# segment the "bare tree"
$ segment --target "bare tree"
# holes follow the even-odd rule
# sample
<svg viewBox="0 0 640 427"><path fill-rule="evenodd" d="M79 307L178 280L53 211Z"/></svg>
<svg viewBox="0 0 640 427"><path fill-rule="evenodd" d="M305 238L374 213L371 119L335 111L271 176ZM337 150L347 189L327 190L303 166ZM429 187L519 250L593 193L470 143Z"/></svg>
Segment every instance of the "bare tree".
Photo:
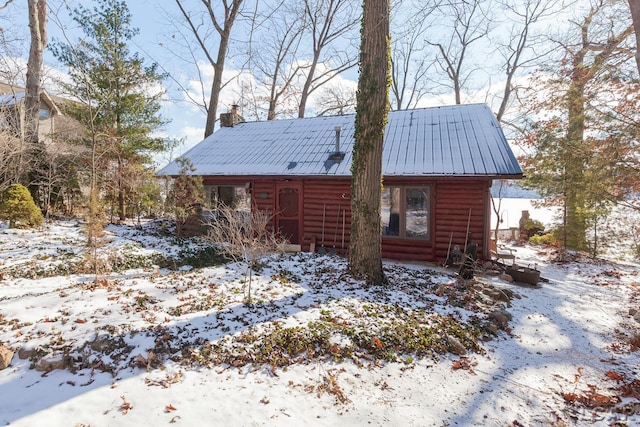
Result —
<svg viewBox="0 0 640 427"><path fill-rule="evenodd" d="M286 2L277 5L275 9L263 11L264 20L256 26L260 27L258 41L253 43L249 60L253 65L254 73L260 82L266 89L268 99L267 120L275 120L277 109L283 98L290 96L292 86L302 70L310 68L304 63L299 61L299 50L303 35L307 27L305 20L306 16Z"/></svg>
<svg viewBox="0 0 640 427"><path fill-rule="evenodd" d="M222 79L233 27L242 10L243 0L200 0L202 10L196 11L189 11L186 0L175 0L188 27L209 64L213 69L213 78L209 100L204 106L207 114L204 134L205 138L213 133L217 114L217 108L223 83ZM217 34L217 40L212 42L212 34Z"/></svg>
<svg viewBox="0 0 640 427"><path fill-rule="evenodd" d="M5 11L8 7L14 0L5 0L4 2L0 2L0 11L3 11L3 15L0 18L0 57L3 63L5 58L11 49L10 46L12 45L13 37L11 36L7 36L7 30L4 25L4 22L10 23L11 17L7 15ZM0 72L3 72L0 75L6 81L12 82L4 76L4 67L0 66Z"/></svg>
<svg viewBox="0 0 640 427"><path fill-rule="evenodd" d="M392 12L392 21L391 25L392 31L391 68L391 93L392 107L398 110L415 108L418 103L428 92L427 85L429 81L427 74L433 65L433 58L429 54L425 45L425 34L428 29L427 17L435 10L435 6L426 7L417 10L411 6L414 4L407 5L403 2L398 2Z"/></svg>
<svg viewBox="0 0 640 427"><path fill-rule="evenodd" d="M312 50L305 79L300 94L298 113L299 118L304 118L309 96L316 90L333 79L342 72L351 68L356 65L356 55L349 38L360 19L356 0L304 0L301 5L304 9L308 25L308 33L305 38L311 42ZM320 67L321 62L325 67Z"/></svg>
<svg viewBox="0 0 640 427"><path fill-rule="evenodd" d="M632 58L633 28L629 19L619 19L629 13L626 3L607 0L592 0L576 20L572 21L570 30L555 41L558 61L549 65L540 78L536 79L529 95L532 114L537 120L522 140L531 153L522 161L528 171L527 184L538 191L548 202L562 207L564 248L587 249L590 243L587 231L600 221L604 207L625 194L630 171L621 163L627 160L626 152L637 153L637 140L636 113L638 109L629 93L637 90L637 85L628 83L629 69ZM630 130L631 136L623 135Z"/></svg>
<svg viewBox="0 0 640 427"><path fill-rule="evenodd" d="M40 115L40 95L42 91L42 55L47 45L47 0L29 0L29 28L31 36L31 41L29 49L29 59L27 63L27 74L24 103L25 142L32 155L29 180L36 203L41 207L46 215L48 206L42 198L37 184L40 179L38 172L44 159L45 150L44 145L39 141Z"/></svg>
<svg viewBox="0 0 640 427"><path fill-rule="evenodd" d="M351 239L349 251L349 269L354 276L359 277L370 283L380 284L386 281L382 265L381 217L380 213L382 173L382 156L384 136L384 128L388 113L389 51L389 0L364 0L363 5L363 15L361 35L360 71L357 96L357 109L355 121L355 142L353 147L351 204L352 214Z"/></svg>
<svg viewBox="0 0 640 427"><path fill-rule="evenodd" d="M437 48L436 61L437 66L446 74L450 86L453 90L456 104L462 103L461 92L473 75L474 67L468 67L467 63L472 55L470 51L473 44L485 38L488 34L491 22L487 12L491 7L489 2L481 0L470 0L466 1L452 0L445 0L438 6L439 14L438 21L447 26L444 38L438 39L434 36L429 36L428 43Z"/></svg>
<svg viewBox="0 0 640 427"><path fill-rule="evenodd" d="M32 144L37 145L39 138L38 134L39 126L40 96L42 88L43 52L47 45L47 0L28 0L29 25L31 38L28 62L27 64L26 81L25 106L25 138L28 144Z"/></svg>
<svg viewBox="0 0 640 427"><path fill-rule="evenodd" d="M326 86L319 95L316 102L318 107L317 116L334 115L342 115L354 112L356 105L356 90L341 83L327 85Z"/></svg>
<svg viewBox="0 0 640 427"><path fill-rule="evenodd" d="M508 38L504 42L496 41L498 52L503 59L505 78L504 87L499 108L496 114L498 121L502 121L512 95L515 90L514 79L521 69L534 66L539 64L539 60L547 55L549 49L548 45L542 49L541 42L541 37L535 33L533 28L535 24L558 13L560 5L558 0L527 0L517 1L500 1L506 19L510 24Z"/></svg>
<svg viewBox="0 0 640 427"><path fill-rule="evenodd" d="M564 233L570 232L565 238L565 245L574 248L583 248L585 241L585 210L584 191L584 171L589 153L584 147L586 124L587 85L609 67L619 65L628 58L622 43L633 33L632 25L618 25L607 15L607 0L598 0L593 3L588 13L579 24L580 38L575 45L564 45L570 65L569 74L569 85L566 95L566 100L568 120L567 143L576 149L570 151L565 162L565 172L577 185L567 186L566 192L567 226ZM606 41L594 40L595 37L606 37ZM604 19L598 20L599 15L604 15Z"/></svg>

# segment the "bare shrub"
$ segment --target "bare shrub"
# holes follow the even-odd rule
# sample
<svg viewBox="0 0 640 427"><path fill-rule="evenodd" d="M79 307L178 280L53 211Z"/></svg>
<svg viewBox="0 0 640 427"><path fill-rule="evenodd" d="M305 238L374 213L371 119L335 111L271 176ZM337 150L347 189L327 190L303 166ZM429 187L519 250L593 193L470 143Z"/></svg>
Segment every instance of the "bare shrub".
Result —
<svg viewBox="0 0 640 427"><path fill-rule="evenodd" d="M237 263L245 265L245 285L244 289L245 301L248 305L252 303L251 290L253 272L258 265L261 258L267 254L281 252L285 240L272 230L271 223L272 215L267 212L256 209L252 211L236 210L224 204L216 210L214 216L204 221L207 228L207 240L217 245L223 252Z"/></svg>

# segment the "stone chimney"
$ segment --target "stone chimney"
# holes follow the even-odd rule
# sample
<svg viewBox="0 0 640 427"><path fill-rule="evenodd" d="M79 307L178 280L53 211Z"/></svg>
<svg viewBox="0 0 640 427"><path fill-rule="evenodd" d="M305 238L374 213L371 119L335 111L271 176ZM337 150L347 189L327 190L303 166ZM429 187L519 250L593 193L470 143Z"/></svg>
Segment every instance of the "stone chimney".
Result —
<svg viewBox="0 0 640 427"><path fill-rule="evenodd" d="M245 122L244 118L238 113L238 104L232 104L230 112L220 114L220 127L233 127L238 124Z"/></svg>

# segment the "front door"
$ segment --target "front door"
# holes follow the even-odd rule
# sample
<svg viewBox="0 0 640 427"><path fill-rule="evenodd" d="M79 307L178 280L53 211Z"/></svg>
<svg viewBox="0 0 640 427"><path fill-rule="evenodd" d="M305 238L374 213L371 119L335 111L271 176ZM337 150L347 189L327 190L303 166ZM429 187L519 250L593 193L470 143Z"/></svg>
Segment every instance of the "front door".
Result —
<svg viewBox="0 0 640 427"><path fill-rule="evenodd" d="M300 244L300 218L299 214L300 210L300 187L293 185L278 187L277 196L277 228L281 235L285 238L292 244Z"/></svg>

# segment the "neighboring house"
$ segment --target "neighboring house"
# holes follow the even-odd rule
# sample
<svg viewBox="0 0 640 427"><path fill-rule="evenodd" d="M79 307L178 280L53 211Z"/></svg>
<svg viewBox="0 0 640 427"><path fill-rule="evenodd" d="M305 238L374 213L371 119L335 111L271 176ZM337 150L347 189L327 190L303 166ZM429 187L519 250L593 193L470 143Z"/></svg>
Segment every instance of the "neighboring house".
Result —
<svg viewBox="0 0 640 427"><path fill-rule="evenodd" d="M0 126L5 127L10 127L17 137L24 139L25 135L25 89L23 88L3 83L0 83ZM43 90L41 94L40 116L39 129L39 140L46 142L51 142L51 137L56 130L55 124L57 116L61 115L60 111L50 96Z"/></svg>
<svg viewBox="0 0 640 427"><path fill-rule="evenodd" d="M482 103L390 112L386 128L383 158L382 227L382 250L384 258L432 261L445 260L450 244L464 246L467 229L484 256L488 255L491 211L490 190L493 179L521 179L522 171L493 113ZM350 197L352 153L355 115L244 123L235 110L221 116L221 128L184 154L195 166L193 174L202 176L210 204L239 202L274 214L274 227L304 250L323 248L345 254L349 247L351 215ZM174 161L160 171L159 175L178 176L180 166Z"/></svg>
<svg viewBox="0 0 640 427"><path fill-rule="evenodd" d="M49 153L56 155L77 155L85 150L80 146L70 141L79 141L87 130L80 122L63 112L67 104L72 101L58 96L49 95L44 89L41 94L41 101L39 131L39 140L45 144ZM8 127L18 137L22 139L25 137L25 107L24 103L25 89L18 86L0 83L0 127Z"/></svg>

